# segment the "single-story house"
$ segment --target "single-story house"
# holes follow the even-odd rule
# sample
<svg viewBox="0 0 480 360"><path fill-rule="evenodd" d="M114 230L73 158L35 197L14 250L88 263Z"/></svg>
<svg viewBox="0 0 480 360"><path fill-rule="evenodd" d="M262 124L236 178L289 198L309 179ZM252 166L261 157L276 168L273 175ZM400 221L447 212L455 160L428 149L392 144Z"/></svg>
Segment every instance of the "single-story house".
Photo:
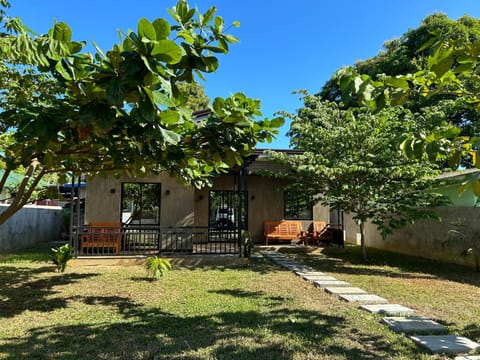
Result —
<svg viewBox="0 0 480 360"><path fill-rule="evenodd" d="M271 161L266 151L258 150L244 162L243 166L231 169L228 173L213 178L213 187L197 189L183 185L166 173L143 178L100 176L89 178L85 206L85 223L110 230L100 229L108 232L110 236L104 236L102 240L92 240L92 235L77 230L79 243L74 246L82 253L93 254L107 253L126 254L165 251L196 253L240 253L240 243L242 235L246 229L255 243L263 243L264 221L299 220L306 231L315 219L331 223L342 223L342 216L319 204L314 204L313 199L299 190L285 190L286 181L262 175L263 170L276 170L287 171ZM121 234L111 233L114 226L121 226ZM108 249L97 243L104 241L111 242ZM89 242L98 241L94 248L87 249ZM298 150L278 150L294 155Z"/></svg>

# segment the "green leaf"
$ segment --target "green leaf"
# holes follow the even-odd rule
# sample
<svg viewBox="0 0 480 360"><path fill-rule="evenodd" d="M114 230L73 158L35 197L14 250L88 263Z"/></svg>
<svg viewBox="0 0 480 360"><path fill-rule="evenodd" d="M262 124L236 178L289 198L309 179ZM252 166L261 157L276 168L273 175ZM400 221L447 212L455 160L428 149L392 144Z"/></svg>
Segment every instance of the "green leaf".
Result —
<svg viewBox="0 0 480 360"><path fill-rule="evenodd" d="M450 48L446 49L441 47L434 55L428 59L428 65L431 71L433 71L439 78L443 75L449 70L450 70L455 60L452 55L452 51Z"/></svg>
<svg viewBox="0 0 480 360"><path fill-rule="evenodd" d="M192 44L194 43L194 38L190 32L185 30L182 30L178 32L177 35L179 38L183 38L187 43Z"/></svg>
<svg viewBox="0 0 480 360"><path fill-rule="evenodd" d="M400 88L406 90L410 89L409 88L409 84L407 80L403 78L399 77L390 77L385 80L385 85L390 86L396 88Z"/></svg>
<svg viewBox="0 0 480 360"><path fill-rule="evenodd" d="M218 16L216 16L214 20L214 24L217 31L220 33L223 31L224 22L222 17Z"/></svg>
<svg viewBox="0 0 480 360"><path fill-rule="evenodd" d="M169 64L174 64L179 63L182 58L183 53L182 48L177 45L174 41L170 40L159 40L157 42L152 50L151 55L155 57L161 61L163 61Z"/></svg>
<svg viewBox="0 0 480 360"><path fill-rule="evenodd" d="M65 23L63 22L59 22L61 23L57 23L54 25L52 37L56 40L61 41L68 43L71 41L72 31L70 27Z"/></svg>
<svg viewBox="0 0 480 360"><path fill-rule="evenodd" d="M167 125L170 125L175 124L179 122L180 116L177 111L171 110L165 110L160 114L161 120L161 122Z"/></svg>
<svg viewBox="0 0 480 360"><path fill-rule="evenodd" d="M223 37L227 42L231 44L238 43L240 40L236 37L232 35L228 34L225 34Z"/></svg>
<svg viewBox="0 0 480 360"><path fill-rule="evenodd" d="M139 20L138 25L138 35L140 39L146 38L147 39L152 40L156 40L157 39L156 35L156 31L154 27L147 19L143 18Z"/></svg>
<svg viewBox="0 0 480 360"><path fill-rule="evenodd" d="M179 143L181 139L181 136L177 133L175 131L169 130L162 128L160 128L161 132L162 135L165 142L172 145L175 145Z"/></svg>
<svg viewBox="0 0 480 360"><path fill-rule="evenodd" d="M153 26L154 27L156 34L156 39L159 40L166 39L170 36L171 30L170 24L164 19L160 18L155 20L154 19Z"/></svg>
<svg viewBox="0 0 480 360"><path fill-rule="evenodd" d="M166 94L158 91L154 91L153 94L153 99L156 104L159 104L168 107L173 107L176 105L174 101Z"/></svg>
<svg viewBox="0 0 480 360"><path fill-rule="evenodd" d="M212 6L203 14L202 25L203 26L205 27L212 20L213 16L217 10L218 9L214 6Z"/></svg>
<svg viewBox="0 0 480 360"><path fill-rule="evenodd" d="M209 72L214 72L217 70L218 66L218 60L216 57L210 56L209 57L205 57L203 60L206 66L206 70Z"/></svg>
<svg viewBox="0 0 480 360"><path fill-rule="evenodd" d="M271 120L271 127L275 127L277 128L283 126L285 122L285 119L282 117L276 117Z"/></svg>
<svg viewBox="0 0 480 360"><path fill-rule="evenodd" d="M63 66L62 61L58 61L55 67L55 69L64 79L68 81L72 80L72 78L71 76L66 70Z"/></svg>

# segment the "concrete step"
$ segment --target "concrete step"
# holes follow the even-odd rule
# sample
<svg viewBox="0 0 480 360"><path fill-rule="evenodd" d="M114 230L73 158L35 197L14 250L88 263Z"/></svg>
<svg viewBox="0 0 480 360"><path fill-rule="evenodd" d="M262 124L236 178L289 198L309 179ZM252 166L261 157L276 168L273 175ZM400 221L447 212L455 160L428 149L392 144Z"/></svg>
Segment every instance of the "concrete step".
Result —
<svg viewBox="0 0 480 360"><path fill-rule="evenodd" d="M367 304L371 304L388 303L388 300L377 295L367 294L343 294L339 295L339 297L344 300L349 302L353 302Z"/></svg>
<svg viewBox="0 0 480 360"><path fill-rule="evenodd" d="M465 337L458 336L454 335L430 335L422 336L420 335L410 336L413 341L421 347L425 348L430 352L434 354L444 353L447 354L467 354L473 351L480 349L480 344L477 343Z"/></svg>
<svg viewBox="0 0 480 360"><path fill-rule="evenodd" d="M364 290L356 287L327 287L323 289L326 291L325 292L336 295L345 294L366 294L368 293Z"/></svg>
<svg viewBox="0 0 480 360"><path fill-rule="evenodd" d="M393 331L398 333L411 334L443 334L447 332L447 328L437 322L425 317L386 317L382 318L381 322L385 324Z"/></svg>

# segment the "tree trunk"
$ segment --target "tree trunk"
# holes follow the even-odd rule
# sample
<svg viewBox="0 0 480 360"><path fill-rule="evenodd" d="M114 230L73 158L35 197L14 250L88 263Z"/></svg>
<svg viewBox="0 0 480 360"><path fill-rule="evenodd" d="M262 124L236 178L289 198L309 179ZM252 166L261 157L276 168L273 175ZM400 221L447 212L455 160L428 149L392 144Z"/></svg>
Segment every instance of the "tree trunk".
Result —
<svg viewBox="0 0 480 360"><path fill-rule="evenodd" d="M362 222L359 224L361 239L361 249L363 261L366 266L367 263L366 249L365 242L365 224L366 223Z"/></svg>
<svg viewBox="0 0 480 360"><path fill-rule="evenodd" d="M46 172L43 168L41 171L35 174L35 170L36 170L39 164L35 161L28 167L23 179L18 188L13 201L4 211L0 213L0 226L4 223L12 216L17 212L25 205L29 202L33 192ZM5 183L2 178L2 186Z"/></svg>

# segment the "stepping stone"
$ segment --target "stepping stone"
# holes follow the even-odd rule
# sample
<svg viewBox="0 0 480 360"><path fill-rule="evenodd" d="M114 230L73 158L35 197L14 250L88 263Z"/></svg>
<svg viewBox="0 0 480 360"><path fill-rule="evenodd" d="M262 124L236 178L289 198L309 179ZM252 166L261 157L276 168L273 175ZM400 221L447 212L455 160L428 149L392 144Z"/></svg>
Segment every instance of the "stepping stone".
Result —
<svg viewBox="0 0 480 360"><path fill-rule="evenodd" d="M386 299L381 297L377 295L367 294L343 294L339 295L340 298L349 302L356 302L369 304L382 303L389 303Z"/></svg>
<svg viewBox="0 0 480 360"><path fill-rule="evenodd" d="M480 349L480 344L476 343L469 339L464 337L453 335L430 335L428 336L410 336L411 339L420 346L425 348L433 354L442 353L456 354L465 353Z"/></svg>
<svg viewBox="0 0 480 360"><path fill-rule="evenodd" d="M295 274L300 276L311 275L317 275L324 276L325 274L325 273L318 271L296 271Z"/></svg>
<svg viewBox="0 0 480 360"><path fill-rule="evenodd" d="M282 266L294 272L300 271L303 272L307 272L313 269L310 268L296 265L293 266L289 265L285 266Z"/></svg>
<svg viewBox="0 0 480 360"><path fill-rule="evenodd" d="M276 261L276 263L284 267L299 268L306 268L306 266L305 266L300 263L296 262L292 262Z"/></svg>
<svg viewBox="0 0 480 360"><path fill-rule="evenodd" d="M322 275L302 275L303 279L309 281L339 281L335 278L330 276Z"/></svg>
<svg viewBox="0 0 480 360"><path fill-rule="evenodd" d="M414 310L404 306L396 304L368 304L366 305L361 305L360 308L374 314L384 314L393 316L398 315L406 315L406 316L414 314Z"/></svg>
<svg viewBox="0 0 480 360"><path fill-rule="evenodd" d="M384 317L381 321L389 327L393 331L397 333L414 334L423 334L444 333L447 331L446 327L432 320L425 317Z"/></svg>
<svg viewBox="0 0 480 360"><path fill-rule="evenodd" d="M327 287L323 289L328 293L336 295L345 294L366 294L368 293L364 290L356 287Z"/></svg>
<svg viewBox="0 0 480 360"><path fill-rule="evenodd" d="M347 282L343 281L335 280L318 280L314 281L315 286L322 288L331 287L351 287L351 284Z"/></svg>
<svg viewBox="0 0 480 360"><path fill-rule="evenodd" d="M276 253L277 252L273 252L263 251L264 252L259 252L262 254L270 258L277 258L281 257L283 258L286 256Z"/></svg>
<svg viewBox="0 0 480 360"><path fill-rule="evenodd" d="M472 355L468 356L469 355L465 356L458 356L453 359L455 360L480 360L480 355Z"/></svg>

